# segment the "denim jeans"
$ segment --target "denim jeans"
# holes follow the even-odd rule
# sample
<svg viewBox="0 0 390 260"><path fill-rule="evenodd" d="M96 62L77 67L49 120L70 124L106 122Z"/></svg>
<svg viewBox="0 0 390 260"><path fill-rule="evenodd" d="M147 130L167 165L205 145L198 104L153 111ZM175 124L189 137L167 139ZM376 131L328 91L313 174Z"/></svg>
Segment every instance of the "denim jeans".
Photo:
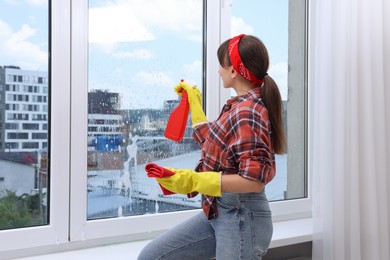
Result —
<svg viewBox="0 0 390 260"><path fill-rule="evenodd" d="M200 213L167 231L156 238L147 245L140 253L138 260L153 260L160 259L185 260L194 259L198 260L205 259L210 259L214 257L218 260L236 260L240 259L245 260L260 259L265 255L271 240L273 230L271 214L268 201L264 192L258 193L224 193L222 197L217 198L219 216L209 221L203 212Z"/></svg>

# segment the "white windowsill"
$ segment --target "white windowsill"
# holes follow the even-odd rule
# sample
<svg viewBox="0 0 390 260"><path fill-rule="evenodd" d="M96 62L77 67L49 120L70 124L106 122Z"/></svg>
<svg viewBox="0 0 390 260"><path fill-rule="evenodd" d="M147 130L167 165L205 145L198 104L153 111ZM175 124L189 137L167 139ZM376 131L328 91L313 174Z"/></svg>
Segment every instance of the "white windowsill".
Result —
<svg viewBox="0 0 390 260"><path fill-rule="evenodd" d="M274 223L274 231L272 240L270 246L272 248L290 245L302 243L312 241L312 235L313 231L312 218L305 218L301 219L298 219L278 222Z"/></svg>
<svg viewBox="0 0 390 260"><path fill-rule="evenodd" d="M109 259L113 257L117 260L124 259L129 260L136 259L139 253L142 249L150 240L140 241L110 245L78 250L69 251L31 257L18 258L20 260L24 259L35 260L49 260L53 259L60 260L77 259L90 260ZM312 240L312 218L303 218L305 219L300 219L284 221L274 223L274 232L270 247L272 248L308 242Z"/></svg>

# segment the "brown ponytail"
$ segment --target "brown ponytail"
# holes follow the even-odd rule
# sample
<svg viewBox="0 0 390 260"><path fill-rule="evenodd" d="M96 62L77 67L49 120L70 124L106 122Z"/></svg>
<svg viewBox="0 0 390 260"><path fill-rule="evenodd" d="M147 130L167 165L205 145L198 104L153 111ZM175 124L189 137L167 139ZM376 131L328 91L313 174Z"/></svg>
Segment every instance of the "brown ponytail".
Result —
<svg viewBox="0 0 390 260"><path fill-rule="evenodd" d="M267 75L269 64L269 57L267 49L261 40L254 36L246 35L240 39L238 48L241 59L245 67L259 79L264 78L264 83L262 88L263 102L268 111L269 118L271 123L271 137L275 153L280 154L284 153L286 149L286 141L283 124L283 106L281 96L277 85L271 77ZM230 59L228 50L229 40L222 43L217 52L218 59L221 66L226 68L232 65Z"/></svg>
<svg viewBox="0 0 390 260"><path fill-rule="evenodd" d="M271 129L272 133L271 136L274 148L275 153L280 154L284 153L286 149L286 142L283 124L283 106L280 93L276 83L270 76L264 76L264 83L262 91L263 98L263 102L268 111L269 117L271 124Z"/></svg>

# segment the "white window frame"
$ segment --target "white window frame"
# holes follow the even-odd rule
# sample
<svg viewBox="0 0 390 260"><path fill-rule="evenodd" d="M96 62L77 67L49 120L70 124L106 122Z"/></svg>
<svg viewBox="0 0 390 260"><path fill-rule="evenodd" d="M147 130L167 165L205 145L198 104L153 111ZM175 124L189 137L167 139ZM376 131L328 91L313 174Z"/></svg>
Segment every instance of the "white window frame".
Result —
<svg viewBox="0 0 390 260"><path fill-rule="evenodd" d="M68 242L69 202L69 167L70 163L69 158L70 147L69 143L70 129L63 126L68 126L70 122L69 106L70 102L70 43L69 39L70 31L70 2L66 1L51 1L51 24L52 32L48 34L51 36L51 112L50 131L51 135L50 150L50 190L49 197L50 207L49 217L50 223L47 225L0 231L0 258L6 258L24 254L24 249L32 249L31 252L42 252L42 247L55 246Z"/></svg>
<svg viewBox="0 0 390 260"><path fill-rule="evenodd" d="M72 80L72 104L71 112L72 116L71 125L71 144L78 144L71 147L71 195L70 202L71 206L70 217L70 241L82 241L92 239L98 240L104 238L105 242L109 237L115 241L119 239L135 240L149 238L154 236L160 232L174 226L180 221L196 214L199 210L190 210L160 214L146 215L118 218L114 218L95 220L87 220L87 190L86 192L87 182L87 118L88 68L87 60L88 60L88 0L72 0Z"/></svg>
<svg viewBox="0 0 390 260"><path fill-rule="evenodd" d="M289 35L289 48L293 48L294 52L289 52L289 65L293 66L298 69L293 72L289 71L289 80L288 84L289 88L294 86L303 82L306 85L303 91L301 87L289 91L289 97L293 94L297 104L304 104L307 113L307 99L308 95L307 90L307 59L308 50L307 41L308 34L307 21L308 0L296 0L294 1L289 1L289 14L294 18L289 20L290 31L294 29L294 35ZM293 187L297 187L292 191L293 195L301 198L295 199L271 202L270 205L272 212L274 222L294 219L311 217L311 205L310 178L307 166L296 167L294 164L288 165L288 183ZM231 37L230 32L232 0L220 0L207 3L212 9L207 14L207 19L215 19L210 22L214 27L211 28L207 27L207 31L211 32L209 40L214 38L216 34L211 31L216 30L218 24L220 33L219 36L220 42L216 44L216 48L209 52L208 60L215 60L216 55L216 51L220 43ZM221 81L219 79L219 93L215 91L215 88L208 88L207 96L210 99L206 99L208 109L214 109L212 114L214 119L219 113L220 109L230 97L230 90L223 88ZM207 78L219 77L218 71L214 70L220 66L218 63L209 65L207 72L212 75L207 75ZM301 162L308 153L308 144L304 143L306 154L295 154ZM298 127L288 129L299 129L289 138L294 141L295 135L302 130ZM212 105L218 93L219 95L219 106ZM305 115L305 132L308 128L307 115ZM308 142L307 133L305 133L304 140L298 139L304 142ZM218 79L214 79L209 83L215 84ZM296 52L297 48L302 51L300 53ZM216 13L220 13L220 17L217 16ZM306 171L305 175L301 171ZM214 18L218 17L219 21ZM294 146L298 146L295 142ZM210 110L207 110L208 115Z"/></svg>
<svg viewBox="0 0 390 260"><path fill-rule="evenodd" d="M51 70L51 89L50 116L51 120L50 131L50 202L50 225L0 231L0 258L7 258L67 250L120 242L148 239L173 226L178 222L197 214L201 209L159 214L94 220L87 221L87 135L88 51L88 0L57 0L51 2L51 57L52 61ZM230 96L230 92L222 87L218 72L219 66L216 56L217 49L221 42L230 37L230 29L225 25L230 25L231 7L231 0L207 1L207 26L206 35L207 39L206 54L206 86L220 86L205 88L207 117L214 120L218 115L222 106ZM311 200L310 195L306 198L284 201L272 202L271 207L274 221L311 217ZM308 1L300 0L300 4ZM298 24L304 22L300 20Z"/></svg>
<svg viewBox="0 0 390 260"><path fill-rule="evenodd" d="M289 34L288 38L289 42L288 63L289 68L288 75L288 100L294 100L293 104L289 102L288 113L288 117L292 116L288 122L288 145L289 149L287 183L287 196L298 199L289 199L270 203L273 215L274 222L288 220L312 217L311 181L309 168L310 157L308 138L309 134L308 109L308 65L308 19L308 8L309 0L289 0L289 32L294 32ZM304 115L299 114L303 105L304 107ZM303 165L294 163L300 161L306 162Z"/></svg>

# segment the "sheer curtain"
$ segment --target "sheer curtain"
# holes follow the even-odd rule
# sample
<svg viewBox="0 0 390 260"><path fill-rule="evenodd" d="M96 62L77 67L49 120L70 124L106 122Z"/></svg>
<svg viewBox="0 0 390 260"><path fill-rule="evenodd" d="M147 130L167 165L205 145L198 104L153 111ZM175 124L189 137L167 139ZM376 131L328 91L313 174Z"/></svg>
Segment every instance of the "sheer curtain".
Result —
<svg viewBox="0 0 390 260"><path fill-rule="evenodd" d="M310 4L310 104L310 135L312 186L314 230L313 243L313 259L336 260L361 259L390 260L390 37L390 0L312 0Z"/></svg>

